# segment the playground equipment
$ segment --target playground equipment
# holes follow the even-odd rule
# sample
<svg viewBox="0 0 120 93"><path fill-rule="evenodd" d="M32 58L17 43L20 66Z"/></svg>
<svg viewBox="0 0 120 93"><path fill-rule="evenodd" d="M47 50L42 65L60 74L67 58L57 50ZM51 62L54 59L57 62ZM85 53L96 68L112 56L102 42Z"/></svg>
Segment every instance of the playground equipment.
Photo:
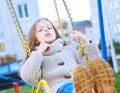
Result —
<svg viewBox="0 0 120 93"><path fill-rule="evenodd" d="M23 46L24 49L28 56L30 56L31 52L30 54L30 48L28 46L27 41L21 27L17 17L16 14L16 12L14 8L11 0L6 0L9 10L13 20L15 26L19 37ZM35 90L36 85L33 85L33 89L32 93L39 93L42 86L45 88L46 93L50 92L49 91L49 88L47 83L43 78L41 81L40 79L37 90ZM69 12L66 2L63 0L62 0L66 10L68 14L68 16L71 22L73 28L73 23L72 18ZM55 7L59 22L59 23L61 27L62 28L59 14L57 5L56 0L54 0ZM62 31L63 35L62 33L63 36L62 36L64 40L64 34ZM36 72L36 76L37 78L37 74ZM81 44L82 46L82 43ZM39 78L38 79L39 81Z"/></svg>
<svg viewBox="0 0 120 93"><path fill-rule="evenodd" d="M93 62L90 62L89 58L88 60L88 56L86 52L86 51L82 42L81 43L79 38L78 41L79 39L79 48L77 48L81 51L82 51L83 56L85 56L87 64L88 64L88 66L92 65L90 69L94 72L97 70L97 72L99 72L99 68L101 69L101 65L104 67L106 67L104 68L102 68L102 70L104 69L105 71L100 74L98 73L96 74L98 75L94 74L94 76L97 82L96 81L97 88L99 85L99 81L101 81L100 85L101 83L101 85L104 84L108 86L111 86L113 88L114 84L114 76L111 70L108 71L108 73L106 69L107 68L109 68L109 65L103 64L105 63L104 60L102 60L99 58L94 59ZM15 26L20 39L24 49L28 56L30 56L31 52L30 53L30 48L28 46L27 41L23 32L20 25L16 15L16 13L11 0L6 0L8 6L13 20ZM49 93L50 90L48 85L46 81L47 80L41 79L37 76L37 74L36 72L36 77L38 77L39 84L38 85L37 89L36 91L36 87L35 83L33 86L33 90L32 93L42 93L41 88L42 90L42 86L45 89L46 93ZM65 0L62 0L64 5L69 18L72 26L74 30L74 28L73 21L70 13L66 3ZM56 0L54 0L55 7L59 22L60 22L60 26L61 25L60 18L57 5ZM109 79L105 77L109 77L106 75L109 75L110 80L107 80ZM114 92L109 92L111 93L115 93L114 89L111 89ZM99 91L103 91L101 87L100 87ZM97 69L96 70L95 65L97 65ZM100 64L99 64L95 62L99 62ZM102 93L106 93L108 92L104 92ZM64 33L63 34L64 36ZM64 37L63 38L64 40Z"/></svg>

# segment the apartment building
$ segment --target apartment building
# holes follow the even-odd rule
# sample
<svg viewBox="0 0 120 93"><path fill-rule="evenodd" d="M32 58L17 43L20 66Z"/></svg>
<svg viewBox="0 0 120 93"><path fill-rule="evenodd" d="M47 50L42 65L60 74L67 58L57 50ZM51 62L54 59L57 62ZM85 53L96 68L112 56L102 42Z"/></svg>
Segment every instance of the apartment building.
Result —
<svg viewBox="0 0 120 93"><path fill-rule="evenodd" d="M24 54L24 50L23 48L17 32L15 26L11 17L10 12L7 5L6 0L1 0L0 3L0 56L2 57L7 55L11 55L11 56L15 55L17 58L18 59L22 59L24 55L22 54ZM16 13L18 19L25 36L27 37L29 30L34 21L40 17L39 10L38 0L12 0L13 5L15 9Z"/></svg>
<svg viewBox="0 0 120 93"><path fill-rule="evenodd" d="M103 17L104 23L104 27L105 35L106 43L110 43L109 42L111 39L111 37L113 41L120 42L120 5L119 7L120 0L101 0L102 4ZM98 36L100 41L100 35L99 26L98 11L97 0L89 0L91 9L91 20L93 25L94 31L96 32L97 38Z"/></svg>

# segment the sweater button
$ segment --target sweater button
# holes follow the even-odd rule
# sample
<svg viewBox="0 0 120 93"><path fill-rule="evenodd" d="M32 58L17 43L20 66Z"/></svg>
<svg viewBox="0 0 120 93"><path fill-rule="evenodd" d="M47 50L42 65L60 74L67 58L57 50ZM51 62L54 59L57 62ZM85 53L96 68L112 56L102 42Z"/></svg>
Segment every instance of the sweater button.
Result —
<svg viewBox="0 0 120 93"><path fill-rule="evenodd" d="M64 76L64 78L69 79L72 77L70 76Z"/></svg>
<svg viewBox="0 0 120 93"><path fill-rule="evenodd" d="M64 65L65 63L64 62L60 62L60 63L57 64L59 65Z"/></svg>

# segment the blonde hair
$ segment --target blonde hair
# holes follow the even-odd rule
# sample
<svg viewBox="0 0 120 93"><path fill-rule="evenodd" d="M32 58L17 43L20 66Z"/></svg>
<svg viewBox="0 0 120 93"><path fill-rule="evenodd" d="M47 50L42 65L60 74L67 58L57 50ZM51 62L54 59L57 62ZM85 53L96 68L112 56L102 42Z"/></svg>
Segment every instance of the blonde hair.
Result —
<svg viewBox="0 0 120 93"><path fill-rule="evenodd" d="M55 27L51 21L46 18L42 18L40 19L35 21L30 30L28 38L28 45L31 51L32 52L38 44L36 43L37 41L35 37L36 26L39 22L43 20L48 20L46 21L50 22L53 27L53 28L55 31L56 35L56 39L61 38L61 37L57 31L56 27ZM23 65L28 57L29 57L27 53L26 53L25 57L22 63Z"/></svg>

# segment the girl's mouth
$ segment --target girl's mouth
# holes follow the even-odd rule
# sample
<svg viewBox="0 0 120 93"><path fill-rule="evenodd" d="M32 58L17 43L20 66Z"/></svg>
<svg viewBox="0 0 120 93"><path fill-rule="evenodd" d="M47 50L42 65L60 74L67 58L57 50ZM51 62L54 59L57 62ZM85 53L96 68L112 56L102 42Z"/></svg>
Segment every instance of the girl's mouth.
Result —
<svg viewBox="0 0 120 93"><path fill-rule="evenodd" d="M52 35L50 33L46 33L45 36L48 37Z"/></svg>

